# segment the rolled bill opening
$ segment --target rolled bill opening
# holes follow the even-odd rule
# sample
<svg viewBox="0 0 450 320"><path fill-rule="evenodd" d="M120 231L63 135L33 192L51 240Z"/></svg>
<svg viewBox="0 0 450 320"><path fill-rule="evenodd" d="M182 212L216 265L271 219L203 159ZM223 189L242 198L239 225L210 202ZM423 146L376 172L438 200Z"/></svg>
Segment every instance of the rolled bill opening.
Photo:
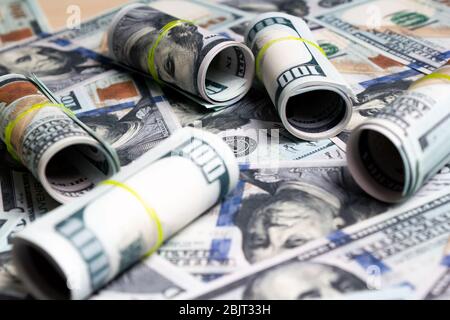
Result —
<svg viewBox="0 0 450 320"><path fill-rule="evenodd" d="M43 186L53 197L57 201L64 203L69 199L78 197L94 188L100 182L104 180L113 174L112 169L108 162L107 156L96 141L89 137L77 137L75 138L68 138L52 145L47 152L50 158L43 157L38 166L38 178Z"/></svg>
<svg viewBox="0 0 450 320"><path fill-rule="evenodd" d="M403 199L405 193L407 188L406 173L407 165L405 158L395 142L389 135L376 128L364 128L358 127L350 136L347 146L347 159L349 169L353 177L362 189L375 198L382 201L393 203L398 202Z"/></svg>
<svg viewBox="0 0 450 320"><path fill-rule="evenodd" d="M71 295L67 278L56 262L42 249L25 239L17 239L14 259L18 262L16 265L18 270L23 278L22 280L33 285L28 287L32 295L40 299L50 299L67 300L71 298Z"/></svg>
<svg viewBox="0 0 450 320"><path fill-rule="evenodd" d="M328 89L318 88L308 88L308 90L294 95L288 96L286 102L281 102L280 114L282 121L285 126L293 135L303 139L312 140L318 140L331 137L336 135L343 130L350 119L352 110L352 104L348 97L341 92Z"/></svg>

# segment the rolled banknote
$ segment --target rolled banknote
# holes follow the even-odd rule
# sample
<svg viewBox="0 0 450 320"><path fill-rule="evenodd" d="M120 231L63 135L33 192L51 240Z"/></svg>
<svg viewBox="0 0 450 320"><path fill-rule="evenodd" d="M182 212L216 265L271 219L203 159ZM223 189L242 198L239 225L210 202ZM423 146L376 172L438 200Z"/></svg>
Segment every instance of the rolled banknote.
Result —
<svg viewBox="0 0 450 320"><path fill-rule="evenodd" d="M250 50L243 44L217 34L212 33L195 25L192 21L181 20L150 7L142 4L132 4L122 9L115 17L108 31L108 43L110 55L116 60L136 70L149 74L158 81L164 83L193 98L202 100L202 104L211 105L229 105L241 99L250 89L254 75L254 57Z"/></svg>
<svg viewBox="0 0 450 320"><path fill-rule="evenodd" d="M17 267L19 276L34 296L38 298L77 299L85 298L143 257L155 251L165 239L170 237L216 203L237 185L239 173L237 163L230 148L216 135L192 128L185 128L177 131L169 138L136 161L116 176L81 199L59 208L32 224L13 239L13 261Z"/></svg>
<svg viewBox="0 0 450 320"><path fill-rule="evenodd" d="M256 58L256 75L264 85L276 107L283 124L290 133L299 138L307 140L318 140L334 136L344 129L351 118L352 110L351 90L343 78L327 58L324 52L314 40L313 36L307 25L302 19L286 14L275 12L260 15L253 19L245 32L247 45L251 48Z"/></svg>
<svg viewBox="0 0 450 320"><path fill-rule="evenodd" d="M106 143L97 138L65 108L54 101L47 95L46 89L40 87L33 79L17 74L11 74L0 77L0 137L5 143L10 154L28 168L52 197L59 202L63 203L80 196L93 189L96 184L117 172L120 168L118 161L114 152Z"/></svg>
<svg viewBox="0 0 450 320"><path fill-rule="evenodd" d="M408 90L376 115L355 128L349 138L347 146L347 156L349 168L356 181L367 193L380 200L387 202L398 202L406 199L412 195L430 178L450 161L450 66L448 62L446 65L412 83Z"/></svg>

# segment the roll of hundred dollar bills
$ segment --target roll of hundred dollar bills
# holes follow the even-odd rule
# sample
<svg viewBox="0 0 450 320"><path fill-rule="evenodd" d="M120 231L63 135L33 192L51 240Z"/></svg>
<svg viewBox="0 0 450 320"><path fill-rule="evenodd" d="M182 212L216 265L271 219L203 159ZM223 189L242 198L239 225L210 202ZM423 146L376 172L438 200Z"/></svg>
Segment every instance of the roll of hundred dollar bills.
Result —
<svg viewBox="0 0 450 320"><path fill-rule="evenodd" d="M307 25L302 19L286 14L275 12L270 12L258 16L252 20L245 33L247 45L251 48L256 58L256 75L264 85L277 109L283 124L290 133L299 138L307 140L317 140L334 136L344 129L351 118L352 110L351 90L339 73L327 58L324 52L314 40L313 36Z"/></svg>
<svg viewBox="0 0 450 320"><path fill-rule="evenodd" d="M139 71L149 74L155 79L168 85L190 96L196 100L200 97L202 104L211 106L232 104L242 98L250 89L254 75L254 57L250 50L243 44L217 34L212 33L195 25L195 21L181 20L145 5L139 4L132 4L122 9L113 20L108 32L108 43L110 55L119 62Z"/></svg>
<svg viewBox="0 0 450 320"><path fill-rule="evenodd" d="M211 207L237 185L239 172L236 160L230 148L218 136L191 128L185 128L178 131L165 141L108 181L83 198L59 208L32 224L13 240L13 259L18 271L19 276L33 295L38 298L77 299L85 298L144 256L155 251L161 243Z"/></svg>
<svg viewBox="0 0 450 320"><path fill-rule="evenodd" d="M120 168L118 161L114 153L105 142L95 138L75 117L70 115L70 110L65 109L62 105L52 102L48 96L30 79L21 75L11 74L0 77L0 137L5 143L11 155L27 167L40 182L48 193L56 200L63 203L80 196L93 189L96 184L117 172Z"/></svg>
<svg viewBox="0 0 450 320"><path fill-rule="evenodd" d="M450 161L450 64L447 64L434 72L414 82L407 91L390 105L384 108L373 118L369 119L355 128L350 136L347 146L347 156L349 168L356 181L363 189L374 197L387 202L398 202L406 199L413 194L430 178L441 168Z"/></svg>

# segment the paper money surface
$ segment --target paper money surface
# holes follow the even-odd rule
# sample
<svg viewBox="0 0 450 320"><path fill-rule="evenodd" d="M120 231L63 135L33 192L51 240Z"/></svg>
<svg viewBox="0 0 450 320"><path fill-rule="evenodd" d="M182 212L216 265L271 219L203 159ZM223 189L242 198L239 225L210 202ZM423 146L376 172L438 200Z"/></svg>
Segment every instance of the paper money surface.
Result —
<svg viewBox="0 0 450 320"><path fill-rule="evenodd" d="M442 259L438 263L430 274L428 281L429 285L423 287L422 290L416 293L414 298L418 299L433 300L450 300L450 240L449 242L443 251Z"/></svg>
<svg viewBox="0 0 450 320"><path fill-rule="evenodd" d="M395 100L387 107L354 129L349 138L347 147L349 168L356 180L366 192L383 201L392 202L402 201L418 191L420 187L450 161L450 152L447 147L449 134L447 129L450 123L450 110L446 107L450 100L449 90L450 84L450 64L446 64L431 74L423 77L413 83L406 92Z"/></svg>
<svg viewBox="0 0 450 320"><path fill-rule="evenodd" d="M18 269L19 276L33 295L38 298L77 299L86 298L137 262L144 256L153 253L162 243L203 213L234 189L238 178L238 167L232 152L221 139L211 134L197 129L187 128L179 130L169 139L136 161L132 166L112 178L106 186L100 187L79 201L61 207L37 221L14 238L13 260ZM37 263L30 261L39 256L38 252L45 253L48 262ZM36 266L42 266L41 272L34 273ZM169 191L177 200L167 198ZM127 219L123 219L123 212L128 212ZM51 264L58 268L49 268ZM50 279L59 279L58 283ZM149 184L148 180L156 183Z"/></svg>
<svg viewBox="0 0 450 320"><path fill-rule="evenodd" d="M164 94L155 82L137 75L119 71L111 70L69 88L58 93L60 100L77 115L79 119L113 147L117 152L121 165L125 166L136 160L142 155L171 135L176 130L180 127L179 121L174 114Z"/></svg>
<svg viewBox="0 0 450 320"><path fill-rule="evenodd" d="M150 75L156 80L164 83L204 101L209 105L229 105L241 99L250 89L254 73L254 57L248 48L243 44L217 34L212 33L196 25L194 21L181 20L158 10L144 5L131 5L124 8L115 16L108 31L108 39L109 53L111 57L123 64Z"/></svg>
<svg viewBox="0 0 450 320"><path fill-rule="evenodd" d="M229 107L213 112L204 111L204 108L177 95L172 94L166 95L171 105L171 109L179 120L182 126L191 126L203 129L221 136L232 149L239 163L243 165L253 166L268 165L274 166L291 161L303 161L316 160L322 162L329 160L344 160L345 154L335 144L328 139L317 141L302 141L291 135L284 127L270 99L264 91L253 89L242 100Z"/></svg>
<svg viewBox="0 0 450 320"><path fill-rule="evenodd" d="M423 72L428 73L444 64L450 56L450 13L440 4L422 0L401 0L397 1L379 0L368 0L350 3L310 19L311 20L366 46L374 49L404 64Z"/></svg>
<svg viewBox="0 0 450 320"><path fill-rule="evenodd" d="M0 47L9 46L32 39L50 30L45 17L37 5L35 0L3 0L0 4Z"/></svg>
<svg viewBox="0 0 450 320"><path fill-rule="evenodd" d="M450 8L446 0L297 0L140 0L139 4L146 10L192 22L207 34L214 33L218 38L243 43L251 21L259 14L277 12L304 19L309 30L296 37L314 42L303 46L319 59L326 59L352 93L353 117L338 136L314 141L301 140L286 129L262 81L255 81L246 95L224 108L206 109L213 105L166 85L160 85L149 76L135 72L109 56L107 32L117 14L133 0L89 1L5 0L0 3L0 75L34 73L54 94L56 100L74 113L81 122L115 149L124 172L118 176L161 215L163 238L167 238L186 221L164 217L174 212L188 220L206 212L164 242L155 255L141 259L144 248L158 243L157 223L149 220L140 201L119 187L100 187L75 204L60 207L28 169L15 160L4 143L0 142L0 299L22 299L49 296L46 285L33 286L37 279L28 280L13 264L11 248L15 240L35 232L34 238L63 270L62 293L65 297L123 300L203 298L212 299L332 299L339 300L384 299L450 299L448 252L444 247L449 237L448 189L450 185L450 162L435 163L448 149L444 120L438 125L438 116L427 118L425 114L436 114L433 105L446 112L442 78L420 78L437 70L450 56L449 27ZM396 113L395 124L412 124L404 130L408 135L402 141L420 146L408 154L420 179L410 173L409 186L418 188L401 206L380 202L363 191L351 177L346 160L352 131L391 112L394 105L406 97L413 99ZM179 129L186 126L201 129L218 136L222 152L233 154L240 166L239 183L229 195L215 205L217 192L202 192L202 198L191 195L200 190L195 183L206 179L181 165L159 166L150 180L146 178L147 162L157 165L180 157L164 144ZM266 65L278 70L293 54L279 41L280 48ZM170 59L165 59L161 69L178 74L192 58L183 55L172 70ZM419 138L422 128L436 134L427 136L430 157L423 156ZM164 24L153 21L140 31L156 36ZM418 130L405 110L416 112L412 116L427 119ZM191 88L198 73L188 71ZM382 130L401 132L387 124ZM64 244L65 250L56 250L54 244ZM197 155L203 152L201 147L188 154ZM183 159L188 162L198 158L184 155ZM34 259L33 254L24 253L24 259ZM419 99L426 107L415 108ZM160 149L168 156L159 160ZM386 168L390 162L382 159L380 163ZM147 50L140 64L145 67ZM177 51L173 46L165 58ZM428 180L418 189L425 174ZM104 254L92 256L100 248ZM186 22L187 31L195 28ZM123 211L129 215L124 223ZM379 147L371 143L372 151Z"/></svg>
<svg viewBox="0 0 450 320"><path fill-rule="evenodd" d="M72 116L59 105L55 104L34 81L16 73L0 77L0 121L1 139L5 142L8 152L17 160L24 164L40 182L46 191L58 202L64 203L81 196L92 189L101 181L116 173L119 169L119 163L115 157L115 153L111 153L108 146L102 141L93 136Z"/></svg>

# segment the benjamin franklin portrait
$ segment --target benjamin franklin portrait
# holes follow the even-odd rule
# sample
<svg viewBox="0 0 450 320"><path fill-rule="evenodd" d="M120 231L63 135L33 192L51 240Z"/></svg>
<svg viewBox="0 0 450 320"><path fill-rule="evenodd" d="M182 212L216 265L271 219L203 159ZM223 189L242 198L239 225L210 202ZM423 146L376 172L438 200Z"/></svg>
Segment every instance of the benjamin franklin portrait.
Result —
<svg viewBox="0 0 450 320"><path fill-rule="evenodd" d="M309 168L280 168L273 171L262 169L241 171L241 180L259 188L261 192L244 195L240 209L235 218L235 223L241 230L243 237L243 251L247 260L252 263L273 257L284 251L298 247L312 240L326 236L334 231L369 218L387 209L387 205L369 197L358 187L350 175L346 167L313 167Z"/></svg>

